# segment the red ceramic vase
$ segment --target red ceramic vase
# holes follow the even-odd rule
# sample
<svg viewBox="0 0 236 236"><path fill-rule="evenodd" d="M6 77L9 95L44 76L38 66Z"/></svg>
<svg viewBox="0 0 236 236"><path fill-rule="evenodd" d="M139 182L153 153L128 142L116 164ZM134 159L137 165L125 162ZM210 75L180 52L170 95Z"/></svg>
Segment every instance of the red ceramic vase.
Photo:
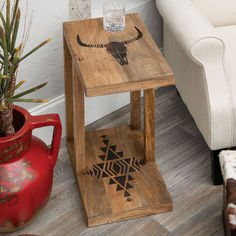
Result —
<svg viewBox="0 0 236 236"><path fill-rule="evenodd" d="M17 133L7 137L0 138L0 232L13 232L23 227L37 214L39 210L43 208L49 198L52 186L53 176L53 171L58 155L61 137L61 125L59 116L57 114L53 114L37 116L32 116L24 109L18 106L14 106L13 116L14 120L13 124ZM49 149L43 141L36 137L32 136L32 129L43 127L45 126L54 126L53 136L51 149Z"/></svg>

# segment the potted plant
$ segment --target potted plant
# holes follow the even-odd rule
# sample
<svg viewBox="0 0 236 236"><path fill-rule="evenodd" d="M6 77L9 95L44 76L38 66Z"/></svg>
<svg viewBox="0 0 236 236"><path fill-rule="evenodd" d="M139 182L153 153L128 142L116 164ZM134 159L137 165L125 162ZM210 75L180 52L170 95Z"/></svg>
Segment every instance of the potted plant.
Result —
<svg viewBox="0 0 236 236"><path fill-rule="evenodd" d="M35 87L22 92L16 93L17 89L25 83L24 79L16 84L16 76L18 67L21 62L52 39L49 39L43 42L24 55L23 53L24 41L17 46L16 45L20 20L20 15L19 0L16 0L11 8L10 0L5 0L5 14L2 9L0 13L1 22L0 29L0 232L9 232L17 230L25 226L38 211L44 206L50 195L52 184L53 172L53 168L56 162L60 146L61 130L61 123L58 115L54 114L39 116L31 116L28 111L18 106L12 104L16 102L46 102L45 100L24 98L22 97L45 86L48 83L43 83ZM33 130L44 126L54 126L52 145L50 149L39 139L31 135Z"/></svg>

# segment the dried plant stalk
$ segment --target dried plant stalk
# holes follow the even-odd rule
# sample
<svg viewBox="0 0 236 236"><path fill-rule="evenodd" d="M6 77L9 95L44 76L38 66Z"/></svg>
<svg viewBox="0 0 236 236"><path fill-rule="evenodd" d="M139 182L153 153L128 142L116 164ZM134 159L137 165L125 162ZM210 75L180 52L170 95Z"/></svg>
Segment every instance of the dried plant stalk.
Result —
<svg viewBox="0 0 236 236"><path fill-rule="evenodd" d="M7 109L5 110L0 112L1 121L2 123L2 128L4 129L4 133L6 137L7 136L11 135L15 133L15 130L12 124L13 120L13 118L12 109Z"/></svg>

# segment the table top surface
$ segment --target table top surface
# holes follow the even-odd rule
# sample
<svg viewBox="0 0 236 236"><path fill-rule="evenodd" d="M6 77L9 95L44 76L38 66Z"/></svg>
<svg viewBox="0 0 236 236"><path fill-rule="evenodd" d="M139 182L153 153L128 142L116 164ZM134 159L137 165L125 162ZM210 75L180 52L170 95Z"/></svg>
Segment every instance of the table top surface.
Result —
<svg viewBox="0 0 236 236"><path fill-rule="evenodd" d="M114 33L108 32L103 29L103 19L101 18L86 20L67 22L63 24L64 32L64 37L73 60L76 69L83 86L86 96L90 97L95 96L147 89L170 85L174 84L174 75L142 21L138 14L126 14L126 26L123 31Z"/></svg>

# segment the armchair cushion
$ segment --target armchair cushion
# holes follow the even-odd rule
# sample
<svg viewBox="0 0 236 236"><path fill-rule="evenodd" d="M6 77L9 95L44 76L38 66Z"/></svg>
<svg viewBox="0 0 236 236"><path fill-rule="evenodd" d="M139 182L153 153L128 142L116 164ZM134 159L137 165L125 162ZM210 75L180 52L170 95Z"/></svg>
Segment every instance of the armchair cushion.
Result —
<svg viewBox="0 0 236 236"><path fill-rule="evenodd" d="M212 24L214 26L236 25L236 1L234 0L192 0L193 2L201 11L208 19Z"/></svg>

